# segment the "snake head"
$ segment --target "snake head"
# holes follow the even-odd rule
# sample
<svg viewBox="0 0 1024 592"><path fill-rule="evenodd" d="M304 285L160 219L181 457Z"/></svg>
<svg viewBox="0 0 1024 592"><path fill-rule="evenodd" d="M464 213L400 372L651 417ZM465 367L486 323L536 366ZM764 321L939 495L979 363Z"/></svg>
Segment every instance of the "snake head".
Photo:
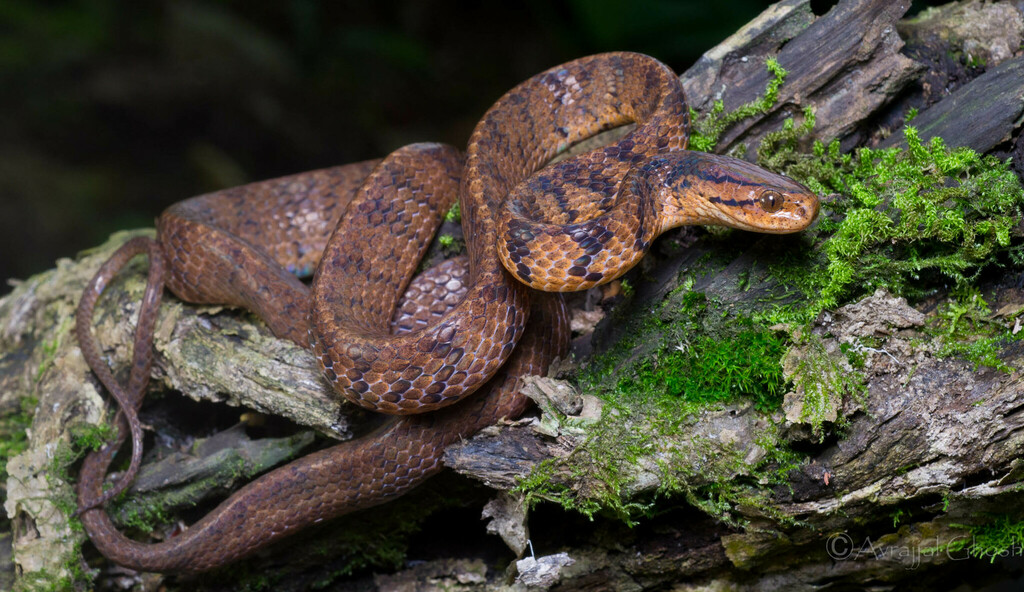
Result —
<svg viewBox="0 0 1024 592"><path fill-rule="evenodd" d="M663 229L686 224L720 225L764 233L781 234L797 232L805 229L816 219L819 212L819 197L809 189L787 177L767 170L740 159L718 155L684 151L672 156L680 161L677 165L677 174L664 177L659 199L662 205Z"/></svg>

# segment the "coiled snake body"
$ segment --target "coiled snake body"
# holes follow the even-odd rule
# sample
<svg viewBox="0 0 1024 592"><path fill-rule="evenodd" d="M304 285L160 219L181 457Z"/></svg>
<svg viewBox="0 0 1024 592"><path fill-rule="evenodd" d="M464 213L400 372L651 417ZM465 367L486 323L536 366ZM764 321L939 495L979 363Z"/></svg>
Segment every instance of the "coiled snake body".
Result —
<svg viewBox="0 0 1024 592"><path fill-rule="evenodd" d="M472 134L465 157L450 147L428 144L408 145L384 159L296 175L197 197L172 206L158 219L158 240L133 239L102 267L80 300L77 332L86 360L121 405L118 440L86 458L78 485L84 527L100 551L119 564L147 571L202 571L230 562L315 522L395 498L438 470L443 447L505 417L516 417L527 404L516 388L520 375L545 373L552 359L566 352L569 333L561 297L531 290L560 291L584 289L616 278L637 262L657 234L681 224L717 224L776 234L804 229L818 214L817 196L790 180L735 159L686 151L689 117L679 80L666 65L641 54L610 53L579 59L539 74L511 90L486 113ZM402 416L369 436L308 455L251 482L178 537L156 544L141 544L120 535L100 505L127 485L139 464L142 433L135 415L149 374L153 324L163 281L184 301L242 306L256 312L278 336L312 348L329 382L349 400L364 407ZM90 326L92 310L106 283L126 260L142 252L151 258L150 282L139 319L132 372L127 388L117 384L101 359ZM457 194L469 256L445 263L409 280L437 225ZM600 131L631 122L639 124L624 140L537 171L565 148ZM133 443L132 465L118 486L104 494L103 479L116 450L130 433ZM316 269L310 289L295 276ZM479 389L468 401L447 407Z"/></svg>

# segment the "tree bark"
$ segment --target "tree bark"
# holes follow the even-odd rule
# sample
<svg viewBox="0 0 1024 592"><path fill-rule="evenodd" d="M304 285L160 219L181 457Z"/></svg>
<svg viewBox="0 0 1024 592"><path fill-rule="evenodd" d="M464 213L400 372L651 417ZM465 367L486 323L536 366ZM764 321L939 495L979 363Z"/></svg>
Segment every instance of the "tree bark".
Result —
<svg viewBox="0 0 1024 592"><path fill-rule="evenodd" d="M335 589L669 589L809 590L829 586L896 588L911 582L942 582L962 566L962 551L935 550L961 539L980 514L1021 516L1020 457L1024 444L1024 350L1017 341L1001 343L999 357L1010 373L935 354L940 347L920 327L937 309L938 298L912 306L882 291L824 314L793 340L782 364L789 378L813 355L822 354L835 363L821 373L852 373L843 349L871 340L863 355L864 394L831 392L813 422L806 411L807 394L798 383L774 413L763 413L750 402L708 405L620 475L622 503L650 503L657 516L630 528L601 514L594 522L544 503L530 510L517 487L540 467L555 467L547 478L583 498L606 487L599 476L575 470L571 461L599 421L601 401L558 380L534 380L528 387L542 409L540 417L493 427L447 451L445 461L455 471L487 485L483 490L448 476L470 498L495 497L485 512L512 552L484 558L449 541L440 554L389 575L366 576L335 584ZM783 0L708 53L681 77L693 107L707 113L719 99L727 112L759 97L771 79L763 60L773 55L789 73L771 110L727 126L716 149L752 155L763 138L809 106L816 112L815 137L840 140L842 146L898 144L905 114L916 107L922 137L941 136L951 144L1024 156L1019 125L1024 107L1020 51L1024 19L1014 4L966 2L901 22L909 3L886 0L843 0L823 16L814 16L808 0ZM31 422L25 449L7 462L5 535L0 535L0 588L11 582L26 589L78 578L84 535L73 528L71 481L59 463L82 424L110 422L109 412L73 338L73 312L84 285L104 259L133 233L122 233L102 246L16 285L0 302L0 416L12 418L30 402ZM272 337L259 320L236 310L194 306L165 297L158 323L154 390L232 406L251 424L252 413L282 418L335 441L360 432L364 416L331 395L309 352ZM669 237L630 279L633 296L593 329L595 295L576 299L575 366L627 339L630 325L667 300L702 259L715 253L716 243L688 230ZM745 237L740 254L691 286L731 311L756 312L765 300L787 297L766 271L777 255L764 239ZM706 499L656 499L668 480L685 482L685 492L704 491L722 477L708 458L735 458L729 477L749 480L748 467L765 459L769 431L773 446L789 447L800 457L784 483L750 483L760 502L713 513ZM319 530L302 545L289 544L248 563L243 577L279 582L278 590L336 579L339 557L353 554L331 531ZM95 331L113 367L126 369L137 307L144 287L144 262L126 269L97 309ZM148 465L150 477L134 485L136 495L167 474L219 475L206 465L238 462L238 457L210 460L224 451L223 440ZM311 437L248 439L236 431L227 439L251 461L250 474L298 453ZM1020 269L1007 269L1005 280L981 286L999 323L1024 308ZM202 503L235 474L162 496L159 507L177 515L183 505ZM206 580L163 580L181 588L230 589L242 585L236 571ZM405 518L412 507L452 508L433 485L393 513ZM157 432L166 432L158 411L180 404L170 395L145 417ZM103 579L154 582L104 565ZM314 544L327 548L323 562L307 559ZM0 439L11 439L19 423L0 425ZM947 58L959 52L985 69ZM633 350L636 357L648 356L660 343ZM336 530L365 528L346 518Z"/></svg>

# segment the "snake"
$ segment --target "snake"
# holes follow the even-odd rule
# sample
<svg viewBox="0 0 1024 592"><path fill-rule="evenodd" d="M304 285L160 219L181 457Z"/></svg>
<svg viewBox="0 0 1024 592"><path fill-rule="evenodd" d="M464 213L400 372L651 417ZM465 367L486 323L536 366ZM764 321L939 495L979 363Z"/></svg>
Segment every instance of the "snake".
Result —
<svg viewBox="0 0 1024 592"><path fill-rule="evenodd" d="M443 144L413 143L381 159L308 172L198 196L171 206L157 219L157 237L128 240L99 270L80 298L75 329L86 361L118 403L117 437L84 459L78 483L79 515L97 550L117 564L148 572L200 572L227 564L320 521L394 500L440 470L444 448L503 418L516 418L529 404L518 388L525 374L546 374L555 359L567 354L570 333L561 292L586 289L616 279L637 263L659 234L683 224L707 224L775 234L802 231L818 217L818 196L793 180L735 158L687 150L691 117L678 76L658 60L638 53L616 52L584 57L544 71L509 90L480 118L463 152ZM250 482L181 534L159 543L141 543L119 532L102 505L129 485L141 458L141 429L137 416L152 363L152 332L164 283L182 301L243 307L259 315L274 335L310 349L332 389L352 403L393 417L375 432L299 458ZM90 327L95 304L120 267L139 254L151 260L147 290L140 311L128 384L121 387L104 361ZM416 275L416 269L442 218L457 198L467 253ZM630 122L637 127L618 142L549 165L550 161L581 140ZM123 442L132 441L132 462L118 483L104 489L106 472Z"/></svg>

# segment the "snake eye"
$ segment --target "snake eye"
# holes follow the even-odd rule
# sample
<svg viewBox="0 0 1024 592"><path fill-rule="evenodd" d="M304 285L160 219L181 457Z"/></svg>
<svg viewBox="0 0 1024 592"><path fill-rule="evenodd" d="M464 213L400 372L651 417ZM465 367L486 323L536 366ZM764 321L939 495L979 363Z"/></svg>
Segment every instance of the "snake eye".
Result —
<svg viewBox="0 0 1024 592"><path fill-rule="evenodd" d="M778 211L782 206L784 202L784 198L779 192L772 190L765 190L759 197L759 206L765 211L770 213Z"/></svg>

